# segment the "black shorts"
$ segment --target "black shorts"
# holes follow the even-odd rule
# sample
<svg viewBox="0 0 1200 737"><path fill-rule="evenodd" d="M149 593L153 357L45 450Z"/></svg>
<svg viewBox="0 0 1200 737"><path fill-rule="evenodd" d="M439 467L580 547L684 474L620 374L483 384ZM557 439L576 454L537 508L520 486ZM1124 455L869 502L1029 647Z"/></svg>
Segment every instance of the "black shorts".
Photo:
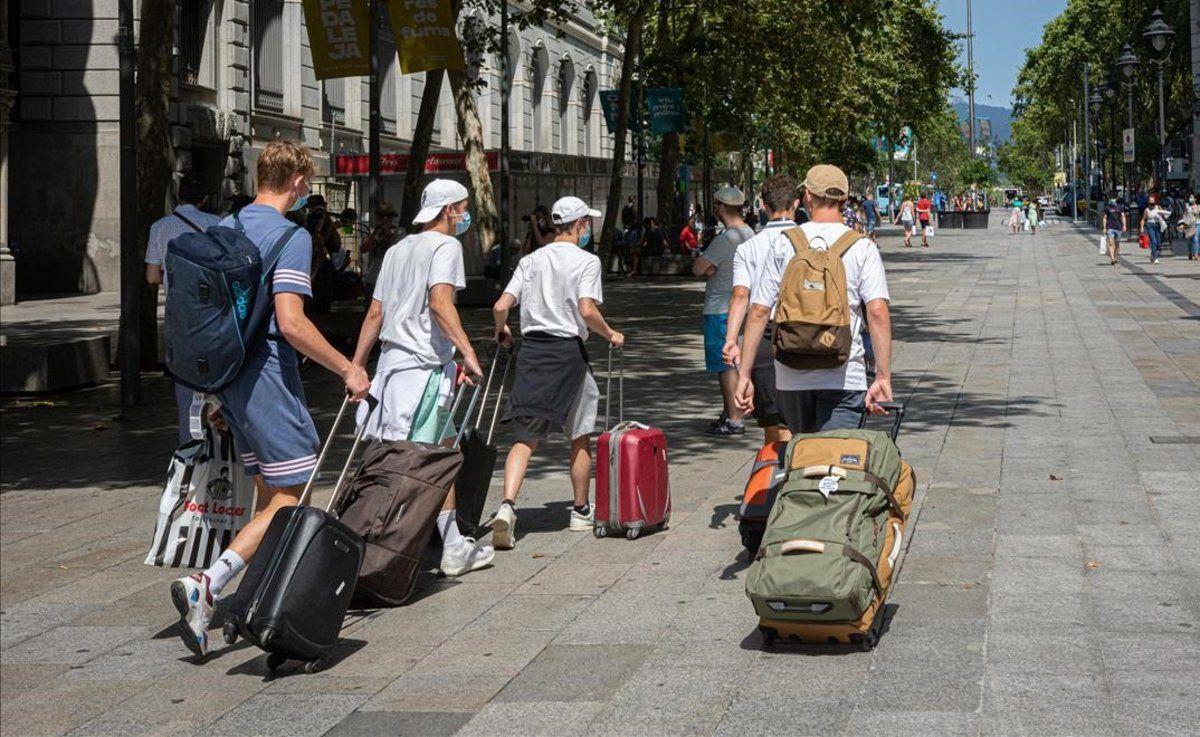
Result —
<svg viewBox="0 0 1200 737"><path fill-rule="evenodd" d="M772 325L765 329L757 351L751 371L751 377L754 387L754 417L760 427L771 427L785 424L776 404L776 376L772 340Z"/></svg>

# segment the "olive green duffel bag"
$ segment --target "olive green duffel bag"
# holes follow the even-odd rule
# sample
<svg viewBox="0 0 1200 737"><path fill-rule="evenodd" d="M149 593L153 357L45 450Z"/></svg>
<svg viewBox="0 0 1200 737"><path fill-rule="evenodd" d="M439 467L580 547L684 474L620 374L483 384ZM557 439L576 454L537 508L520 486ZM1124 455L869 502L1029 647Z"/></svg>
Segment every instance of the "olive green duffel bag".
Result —
<svg viewBox="0 0 1200 737"><path fill-rule="evenodd" d="M795 436L787 446L788 476L769 515L763 541L747 574L746 591L760 618L784 622L845 622L859 619L886 590L887 581L880 578L879 563L886 564L888 579L899 544L886 556L883 550L890 520L903 522L908 512L907 500L896 497L903 466L897 447L887 433L873 430L840 430Z"/></svg>

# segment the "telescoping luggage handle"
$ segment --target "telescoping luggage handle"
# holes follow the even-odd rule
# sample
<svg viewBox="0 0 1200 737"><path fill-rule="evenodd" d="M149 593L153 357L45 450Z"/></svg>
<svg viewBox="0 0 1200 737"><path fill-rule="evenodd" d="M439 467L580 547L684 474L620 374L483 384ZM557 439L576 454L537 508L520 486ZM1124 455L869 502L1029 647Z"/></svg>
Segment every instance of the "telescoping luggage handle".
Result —
<svg viewBox="0 0 1200 737"><path fill-rule="evenodd" d="M623 381L624 377L623 360L623 348L615 348L610 344L608 350L608 357L605 402L605 431L610 430L612 426L610 420L613 367L613 354L616 353L618 361L618 424L623 423L623 410L624 402Z"/></svg>
<svg viewBox="0 0 1200 737"><path fill-rule="evenodd" d="M893 442L896 442L902 421L903 421L906 410L906 403L899 401L890 401L888 402L878 402L879 406L893 415L893 421L889 433ZM867 418L869 413L864 408L859 425L860 429L866 426Z"/></svg>
<svg viewBox="0 0 1200 737"><path fill-rule="evenodd" d="M486 382L482 390L482 397L473 426L477 431L480 427L485 413L492 384L501 352L507 353L505 365L498 388L487 435L485 442L490 447L501 407L504 390L514 359L513 355L511 350L497 344L488 373ZM464 418L464 428L469 422L471 409ZM475 394L481 390L478 384L475 389Z"/></svg>
<svg viewBox="0 0 1200 737"><path fill-rule="evenodd" d="M331 428L318 456L316 464L305 486L299 501L299 505L305 505L311 495L312 490L326 456L348 407L351 403L351 397L347 394L334 420ZM367 423L365 422L356 430L353 443L344 463L325 511L329 513L335 508L351 465L357 454ZM438 435L444 433L455 414L465 393L461 388L456 393L455 399L446 421ZM369 413L375 411L380 402L369 393L363 401L367 401ZM453 447L458 448L467 425L465 421L455 436ZM467 417L472 412L479 393L477 384L467 411Z"/></svg>

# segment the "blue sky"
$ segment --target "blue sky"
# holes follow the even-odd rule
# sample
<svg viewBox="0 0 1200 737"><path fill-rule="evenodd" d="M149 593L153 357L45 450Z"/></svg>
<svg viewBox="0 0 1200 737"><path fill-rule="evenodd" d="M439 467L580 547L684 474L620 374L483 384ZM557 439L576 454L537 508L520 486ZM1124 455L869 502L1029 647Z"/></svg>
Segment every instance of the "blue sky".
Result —
<svg viewBox="0 0 1200 737"><path fill-rule="evenodd" d="M975 37L974 56L977 78L976 103L1011 107L1011 91L1024 58L1025 50L1039 43L1044 25L1065 10L1066 0L972 0L972 21ZM946 28L959 33L966 33L966 0L935 0L945 18ZM966 62L966 39L962 43L962 64ZM955 91L954 95L965 94Z"/></svg>

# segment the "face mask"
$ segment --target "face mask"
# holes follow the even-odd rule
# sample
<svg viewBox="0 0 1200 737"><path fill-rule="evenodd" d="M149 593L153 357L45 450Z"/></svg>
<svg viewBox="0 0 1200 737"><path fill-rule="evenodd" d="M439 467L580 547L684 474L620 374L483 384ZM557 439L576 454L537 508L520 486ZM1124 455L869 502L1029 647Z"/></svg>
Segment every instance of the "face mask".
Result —
<svg viewBox="0 0 1200 737"><path fill-rule="evenodd" d="M289 209L290 212L294 212L300 210L306 205L309 195L307 194L298 199Z"/></svg>
<svg viewBox="0 0 1200 737"><path fill-rule="evenodd" d="M455 226L455 234L456 236L464 234L471 226L471 213L465 210L462 214L462 219L457 222Z"/></svg>
<svg viewBox="0 0 1200 737"><path fill-rule="evenodd" d="M589 244L591 240L592 234L590 230L583 233L580 237L579 242L579 247L585 247Z"/></svg>

